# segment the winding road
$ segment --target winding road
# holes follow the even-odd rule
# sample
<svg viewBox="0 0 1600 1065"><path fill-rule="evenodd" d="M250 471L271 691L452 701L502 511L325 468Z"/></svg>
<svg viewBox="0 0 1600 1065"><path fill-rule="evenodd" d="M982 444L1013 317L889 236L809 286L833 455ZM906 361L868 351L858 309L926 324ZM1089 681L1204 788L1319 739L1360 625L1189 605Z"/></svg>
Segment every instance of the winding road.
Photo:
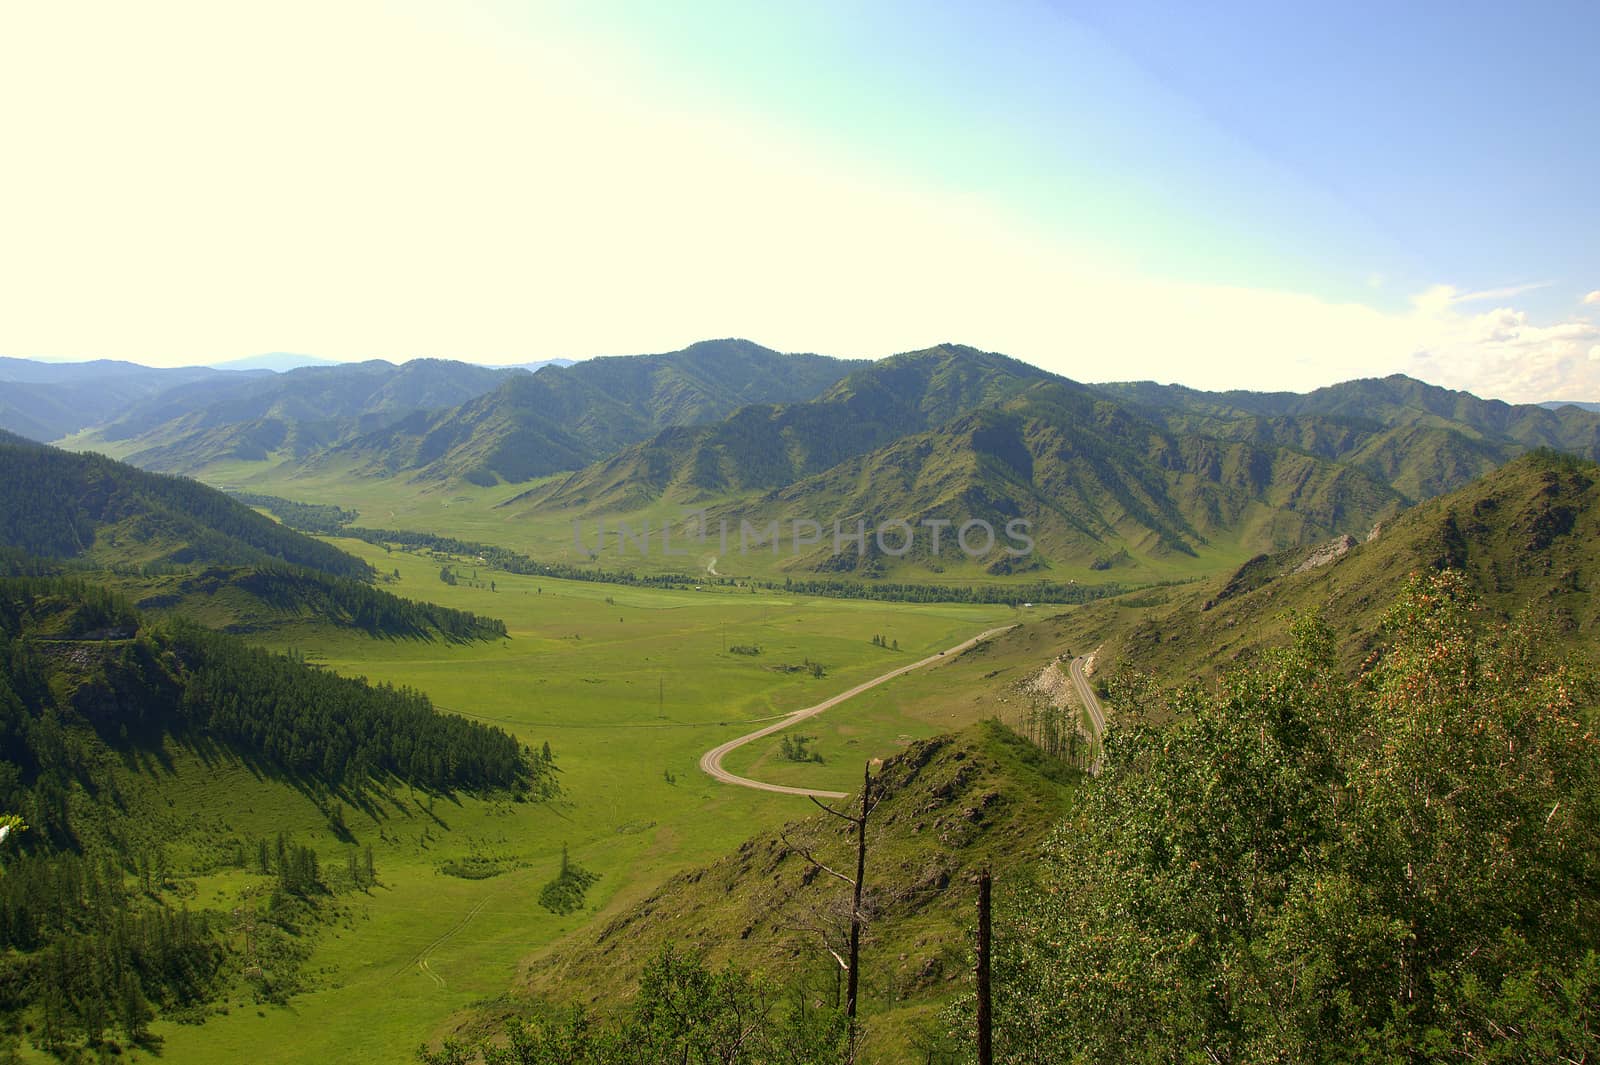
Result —
<svg viewBox="0 0 1600 1065"><path fill-rule="evenodd" d="M959 654L985 640L1009 630L1013 625L988 630L953 647L871 679L815 705L791 712L772 724L753 732L726 742L706 752L699 761L700 770L724 783L776 793L823 798L845 798L848 793L771 784L736 775L722 768L722 760L733 750L815 716L855 696L904 674Z"/></svg>
<svg viewBox="0 0 1600 1065"><path fill-rule="evenodd" d="M1074 690L1088 715L1094 735L1093 739L1097 745L1103 743L1107 725L1103 709L1085 673L1085 664L1089 659L1085 656L1073 657L1068 664L1068 675ZM1097 754L1090 771L1098 775L1104 754Z"/></svg>

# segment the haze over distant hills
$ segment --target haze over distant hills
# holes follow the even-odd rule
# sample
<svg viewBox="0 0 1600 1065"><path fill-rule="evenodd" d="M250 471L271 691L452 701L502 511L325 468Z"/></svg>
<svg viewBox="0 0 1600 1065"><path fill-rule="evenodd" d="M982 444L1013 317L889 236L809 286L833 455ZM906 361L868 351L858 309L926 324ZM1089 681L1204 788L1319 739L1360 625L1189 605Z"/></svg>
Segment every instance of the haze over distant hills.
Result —
<svg viewBox="0 0 1600 1065"><path fill-rule="evenodd" d="M171 388L187 383L235 377L207 367L160 369L110 359L71 363L53 363L13 358L0 358L0 428L40 441L53 440L107 420Z"/></svg>
<svg viewBox="0 0 1600 1065"><path fill-rule="evenodd" d="M289 352L271 352L257 355L222 361L210 364L212 368L220 370L267 370L280 373L309 366L335 366L351 364L353 360L341 360ZM574 360L557 358L525 362L502 364L488 364L491 369L522 369L533 371L547 365L571 365ZM412 361L408 359L400 363Z"/></svg>
<svg viewBox="0 0 1600 1065"><path fill-rule="evenodd" d="M329 366L340 365L340 361L311 355L286 352L273 352L218 362L210 364L213 368L220 370L265 370L273 372L283 372L307 366Z"/></svg>
<svg viewBox="0 0 1600 1065"><path fill-rule="evenodd" d="M164 472L189 472L221 459L263 460L274 451L300 458L421 410L449 407L491 390L510 375L525 375L523 371L489 369L469 364L423 359L397 366L383 361L320 367L306 367L260 378L206 380L170 390L73 442L78 448L112 444L132 462Z"/></svg>

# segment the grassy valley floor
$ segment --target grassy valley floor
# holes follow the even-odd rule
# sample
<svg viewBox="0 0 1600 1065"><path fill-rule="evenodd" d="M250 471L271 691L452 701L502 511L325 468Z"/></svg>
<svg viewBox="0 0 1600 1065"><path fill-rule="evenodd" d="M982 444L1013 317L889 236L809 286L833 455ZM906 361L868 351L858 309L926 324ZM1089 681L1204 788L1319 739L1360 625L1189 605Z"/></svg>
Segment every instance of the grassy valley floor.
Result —
<svg viewBox="0 0 1600 1065"><path fill-rule="evenodd" d="M601 916L621 912L676 872L713 860L753 834L810 810L805 800L716 784L696 770L700 753L765 718L796 709L1036 610L805 599L723 588L673 592L518 576L458 565L458 584L445 584L435 558L342 540L336 543L399 579L386 586L397 593L505 619L510 639L466 644L374 639L307 621L271 634L270 644L340 673L421 689L443 709L501 726L532 747L551 744L565 795L550 805L437 799L397 794L378 817L352 809L346 823L357 845L373 844L379 883L369 894L340 896L349 911L335 933L324 933L306 967L313 988L280 1007L232 1003L227 1014L196 1027L161 1022L162 1060L178 1063L224 1060L388 1062L404 1059L456 1011L507 990L522 963ZM1004 709L972 694L997 667L986 650L897 679L802 725L826 761L779 764L762 744L744 750L760 767L730 759L730 768L820 787L850 789L867 758L890 755L908 743ZM220 765L188 769L201 804L260 833L304 819L302 835L334 862L342 845L310 803L278 785L269 804L243 768ZM540 907L539 892L558 872L564 845L574 861L598 876L579 911L559 916ZM231 872L206 887L226 902ZM1008 653L1018 669L1035 653L1021 645ZM873 644L875 634L899 643L899 652ZM808 659L824 665L821 678L802 666ZM760 648L760 654L734 654L734 645ZM469 867L483 880L449 875Z"/></svg>

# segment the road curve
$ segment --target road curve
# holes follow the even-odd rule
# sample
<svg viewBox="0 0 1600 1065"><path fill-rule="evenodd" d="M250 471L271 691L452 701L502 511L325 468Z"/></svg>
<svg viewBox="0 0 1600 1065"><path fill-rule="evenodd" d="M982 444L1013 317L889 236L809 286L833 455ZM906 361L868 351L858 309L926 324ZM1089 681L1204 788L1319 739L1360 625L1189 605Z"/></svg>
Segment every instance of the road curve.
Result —
<svg viewBox="0 0 1600 1065"><path fill-rule="evenodd" d="M772 734L825 711L872 688L904 674L961 653L982 641L1004 632L1015 626L1002 626L979 634L953 647L879 676L814 705L790 713L771 725L724 743L704 753L699 762L699 769L720 782L776 793L825 798L845 798L849 793L786 786L753 780L730 773L721 767L723 758L737 748Z"/></svg>
<svg viewBox="0 0 1600 1065"><path fill-rule="evenodd" d="M1107 725L1103 709L1084 671L1084 666L1088 659L1082 656L1072 658L1068 664L1068 675L1079 699L1088 715L1096 744L1103 743ZM1097 755L1090 772L1098 773L1104 755Z"/></svg>

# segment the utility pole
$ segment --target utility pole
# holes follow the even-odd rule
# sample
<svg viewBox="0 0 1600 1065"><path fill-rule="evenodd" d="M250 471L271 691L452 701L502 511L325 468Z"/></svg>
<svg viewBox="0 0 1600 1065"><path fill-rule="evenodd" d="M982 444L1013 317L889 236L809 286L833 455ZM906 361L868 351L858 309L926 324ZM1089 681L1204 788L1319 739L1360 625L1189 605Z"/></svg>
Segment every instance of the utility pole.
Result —
<svg viewBox="0 0 1600 1065"><path fill-rule="evenodd" d="M979 887L979 910L977 940L976 982L977 986L977 1065L993 1065L991 983L991 900L992 880L991 869L986 863L980 874Z"/></svg>

